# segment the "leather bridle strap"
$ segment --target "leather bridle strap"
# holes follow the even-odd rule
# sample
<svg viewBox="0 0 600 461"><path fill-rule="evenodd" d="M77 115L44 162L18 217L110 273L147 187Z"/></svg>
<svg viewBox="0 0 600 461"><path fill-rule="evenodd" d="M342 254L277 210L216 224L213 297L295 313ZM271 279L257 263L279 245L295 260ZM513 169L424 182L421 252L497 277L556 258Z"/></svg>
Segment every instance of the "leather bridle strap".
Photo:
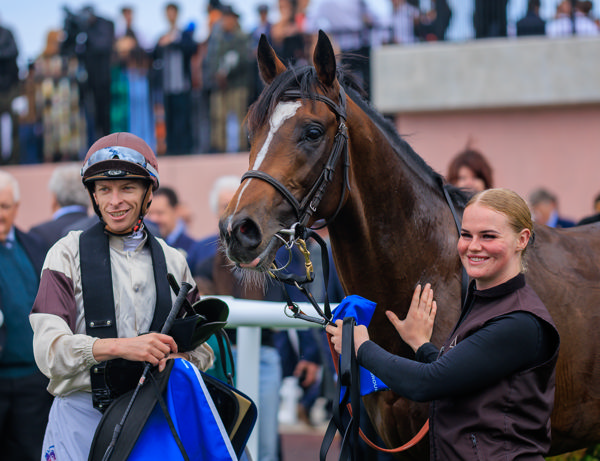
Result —
<svg viewBox="0 0 600 461"><path fill-rule="evenodd" d="M307 194L300 203L293 195L281 182L268 173L260 170L250 170L243 174L241 181L250 178L254 178L262 180L274 187L288 202L292 207L301 226L305 227L310 218L316 211L323 197L326 187L333 179L336 165L341 155L344 155L344 170L343 193L337 208L331 220L337 215L345 198L348 181L347 170L349 166L347 146L348 136L346 121L346 96L344 90L340 86L340 105L336 104L331 99L319 94L310 97L324 103L334 112L339 121L338 128L329 157L320 174ZM298 90L288 90L283 95L283 100L303 98L303 94Z"/></svg>
<svg viewBox="0 0 600 461"><path fill-rule="evenodd" d="M241 182L248 178L253 178L260 179L266 182L275 188L279 192L283 195L286 200L291 204L295 212L297 218L299 219L301 210L301 205L298 201L287 189L282 183L269 174L263 171L259 170L248 170L242 175Z"/></svg>

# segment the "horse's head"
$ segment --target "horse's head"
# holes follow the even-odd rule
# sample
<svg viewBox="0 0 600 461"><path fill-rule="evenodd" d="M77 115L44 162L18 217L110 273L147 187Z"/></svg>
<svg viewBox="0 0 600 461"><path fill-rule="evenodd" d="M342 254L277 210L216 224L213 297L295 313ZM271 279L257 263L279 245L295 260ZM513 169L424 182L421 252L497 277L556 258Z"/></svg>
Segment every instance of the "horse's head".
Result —
<svg viewBox="0 0 600 461"><path fill-rule="evenodd" d="M347 141L345 118L346 97L336 77L336 61L331 43L324 33L320 32L313 58L314 66L287 69L263 36L258 45L258 63L261 76L267 86L248 114L248 123L251 145L249 161L250 167L219 223L220 231L229 258L240 266L264 271L269 268L279 247L292 238L295 229L311 225L316 219L333 217L344 200Z"/></svg>

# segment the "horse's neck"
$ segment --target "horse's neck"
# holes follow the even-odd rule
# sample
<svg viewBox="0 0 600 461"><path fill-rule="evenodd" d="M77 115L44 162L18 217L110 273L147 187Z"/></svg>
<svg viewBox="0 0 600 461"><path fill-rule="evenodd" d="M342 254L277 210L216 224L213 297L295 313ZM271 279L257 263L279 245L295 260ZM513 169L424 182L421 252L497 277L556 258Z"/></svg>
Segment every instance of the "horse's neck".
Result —
<svg viewBox="0 0 600 461"><path fill-rule="evenodd" d="M440 223L440 216L444 221L451 222L451 216L440 185L432 173L411 154L401 145L395 148L380 128L363 113L361 118L357 120L353 116L356 112L351 108L348 120L349 131L350 171L352 187L350 204L351 214L356 223L360 223L359 228L368 233L390 230L408 237L422 235L423 229L432 222ZM362 235L368 237L373 235Z"/></svg>
<svg viewBox="0 0 600 461"><path fill-rule="evenodd" d="M331 239L339 271L346 289L356 293L358 285L370 290L383 290L382 286L388 283L391 292L402 282L408 287L441 268L450 272L457 267L456 245L457 231L451 214L440 187L431 173L408 154L396 152L387 138L378 127L365 116L358 121L351 110L348 117L350 160L350 197L339 216L330 226Z"/></svg>

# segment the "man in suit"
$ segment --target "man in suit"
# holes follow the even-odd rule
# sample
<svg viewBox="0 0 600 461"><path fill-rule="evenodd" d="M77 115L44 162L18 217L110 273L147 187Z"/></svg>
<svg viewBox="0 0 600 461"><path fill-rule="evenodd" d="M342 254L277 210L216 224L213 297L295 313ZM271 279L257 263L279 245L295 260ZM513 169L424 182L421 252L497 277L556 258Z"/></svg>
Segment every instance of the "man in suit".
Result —
<svg viewBox="0 0 600 461"><path fill-rule="evenodd" d="M600 222L600 193L594 197L594 214L585 217L580 220L577 224L578 226L597 222Z"/></svg>
<svg viewBox="0 0 600 461"><path fill-rule="evenodd" d="M539 16L540 0L529 0L528 5L527 14L516 23L517 31L517 36L540 35L545 35L545 21Z"/></svg>
<svg viewBox="0 0 600 461"><path fill-rule="evenodd" d="M28 319L38 289L40 273L47 248L42 241L15 228L14 223L18 211L20 194L18 184L14 177L6 172L0 170L0 311L2 322L0 329L0 445L5 459L36 461L41 459L42 442L52 400L51 395L45 390L49 380L41 374L36 365L33 353L33 332Z"/></svg>
<svg viewBox="0 0 600 461"><path fill-rule="evenodd" d="M64 165L56 168L51 177L48 186L52 196L51 210L53 214L51 219L31 228L30 233L35 235L42 239L49 248L64 235L67 228L76 222L87 217L87 212L89 201L88 195L81 182L80 168L75 165Z"/></svg>
<svg viewBox="0 0 600 461"><path fill-rule="evenodd" d="M176 155L189 154L192 147L191 108L191 58L197 49L197 44L193 39L193 30L189 26L184 31L177 25L179 10L178 4L168 3L165 8L165 12L169 25L169 30L161 36L154 50L154 66L162 71L162 87L165 115L167 150L167 155Z"/></svg>
<svg viewBox="0 0 600 461"><path fill-rule="evenodd" d="M553 228L566 228L575 226L575 222L559 215L558 208L558 201L555 195L542 187L533 191L530 195L529 200L529 204L535 221Z"/></svg>
<svg viewBox="0 0 600 461"><path fill-rule="evenodd" d="M507 37L507 6L508 0L475 0L475 7L473 17L473 23L475 31L475 38Z"/></svg>
<svg viewBox="0 0 600 461"><path fill-rule="evenodd" d="M180 203L177 195L173 188L163 186L154 192L153 199L148 212L148 218L153 222L157 224L160 232L160 236L164 239L166 243L175 248L182 250L187 256L196 241L187 234L185 225L179 214L179 209Z"/></svg>

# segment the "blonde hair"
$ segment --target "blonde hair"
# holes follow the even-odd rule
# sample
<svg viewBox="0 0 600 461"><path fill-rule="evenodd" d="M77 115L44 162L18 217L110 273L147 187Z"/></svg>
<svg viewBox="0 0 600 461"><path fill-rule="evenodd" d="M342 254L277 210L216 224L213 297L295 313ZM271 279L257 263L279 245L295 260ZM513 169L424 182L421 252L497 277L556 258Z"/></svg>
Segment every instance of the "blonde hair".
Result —
<svg viewBox="0 0 600 461"><path fill-rule="evenodd" d="M527 246L521 252L522 257L532 241L533 243L534 229L534 225L530 210L525 200L512 190L501 188L495 188L482 191L473 196L466 205L465 209L471 205L475 204L479 204L502 214L506 216L509 224L516 234L527 228L531 233ZM526 268L523 262L521 263L524 271Z"/></svg>

